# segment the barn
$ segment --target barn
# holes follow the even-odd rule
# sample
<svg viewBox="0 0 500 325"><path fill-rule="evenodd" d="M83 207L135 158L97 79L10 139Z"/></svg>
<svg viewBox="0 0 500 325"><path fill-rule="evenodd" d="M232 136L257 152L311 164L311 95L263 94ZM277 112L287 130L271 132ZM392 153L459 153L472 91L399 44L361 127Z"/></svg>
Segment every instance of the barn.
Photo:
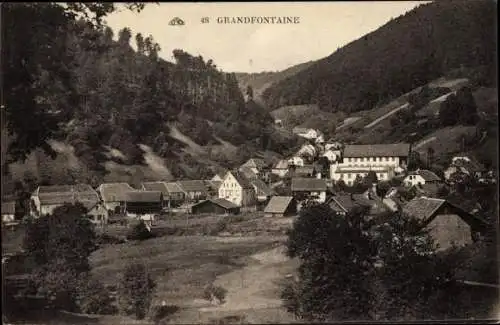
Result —
<svg viewBox="0 0 500 325"><path fill-rule="evenodd" d="M283 217L288 216L295 215L297 211L297 206L293 199L293 197L289 196L273 196L268 204L264 210L265 217Z"/></svg>
<svg viewBox="0 0 500 325"><path fill-rule="evenodd" d="M240 208L233 203L225 199L221 198L217 198L215 199L211 199L205 200L195 204L191 208L191 214L198 214L209 213L222 215L231 214L240 214Z"/></svg>

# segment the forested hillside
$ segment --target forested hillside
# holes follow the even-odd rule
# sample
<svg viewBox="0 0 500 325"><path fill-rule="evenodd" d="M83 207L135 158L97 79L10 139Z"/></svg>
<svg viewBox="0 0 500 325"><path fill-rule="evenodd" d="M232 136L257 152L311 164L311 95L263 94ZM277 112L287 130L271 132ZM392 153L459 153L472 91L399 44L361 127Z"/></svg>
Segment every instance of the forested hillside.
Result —
<svg viewBox="0 0 500 325"><path fill-rule="evenodd" d="M261 101L263 92L272 85L289 77L290 77L314 64L314 61L310 61L304 63L293 66L282 71L270 72L248 73L235 73L237 79L241 89L245 92L249 85L253 91L253 95L256 101Z"/></svg>
<svg viewBox="0 0 500 325"><path fill-rule="evenodd" d="M438 1L420 6L404 15L392 20L377 30L341 48L329 56L292 76L273 85L264 91L263 99L272 110L285 105L318 104L321 110L333 112L339 111L354 112L373 108L447 73L456 68L475 68L475 74L478 79L496 80L496 2L489 0L468 1L458 0L456 1Z"/></svg>
<svg viewBox="0 0 500 325"><path fill-rule="evenodd" d="M212 60L189 54L180 49L173 51L174 62L168 62L158 57L160 47L151 36L135 34L128 28L117 31L89 19L77 19L76 13L82 13L81 7L67 9L62 4L2 4L2 61L4 69L3 93L5 106L2 129L10 132L7 154L2 157L2 164L25 159L35 149L42 148L49 153L55 154L46 140L57 140L73 146L76 157L84 162L90 169L104 174L105 148L118 149L126 157L117 162L124 164L143 164L144 154L139 145L144 144L152 148L154 152L167 161L169 166L178 167L179 154L186 144L170 135L173 127L201 146L220 144L220 140L229 141L233 146L254 150L271 150L284 147L279 141L288 141L277 137L273 132L272 119L264 109L252 101L245 102L234 74L221 72ZM106 4L90 5L73 4L86 7L101 17L113 10ZM182 177L183 172L177 168L173 176ZM131 47L132 41L137 45L137 52Z"/></svg>

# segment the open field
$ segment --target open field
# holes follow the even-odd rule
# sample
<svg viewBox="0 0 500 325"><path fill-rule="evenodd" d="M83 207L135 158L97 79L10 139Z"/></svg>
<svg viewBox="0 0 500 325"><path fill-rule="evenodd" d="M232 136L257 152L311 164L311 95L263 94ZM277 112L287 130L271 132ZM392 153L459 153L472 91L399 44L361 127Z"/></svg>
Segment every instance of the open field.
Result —
<svg viewBox="0 0 500 325"><path fill-rule="evenodd" d="M163 301L178 308L172 319L173 323L191 323L208 322L209 318L226 316L230 312L255 309L273 309L272 313L287 314L280 309L279 293L277 289L271 292L272 298L266 298L270 293L265 290L277 285L276 281L294 267L276 248L281 247L286 237L281 236L215 237L211 236L166 236L137 243L133 242L105 247L97 251L91 256L92 272L99 279L109 285L116 285L119 275L130 262L144 263L157 284L154 305ZM210 302L203 299L204 288L210 284L219 285L227 289L226 303L220 306L211 306ZM254 255L268 251L260 261ZM270 301L274 303L269 307L266 303ZM246 311L247 322L250 311Z"/></svg>

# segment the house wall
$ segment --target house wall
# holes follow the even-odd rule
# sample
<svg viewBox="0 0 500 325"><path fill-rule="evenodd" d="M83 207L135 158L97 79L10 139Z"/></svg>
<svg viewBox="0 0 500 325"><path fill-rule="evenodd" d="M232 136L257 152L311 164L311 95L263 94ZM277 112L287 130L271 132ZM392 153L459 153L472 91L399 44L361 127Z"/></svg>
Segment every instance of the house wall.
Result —
<svg viewBox="0 0 500 325"><path fill-rule="evenodd" d="M464 246L473 242L471 227L457 215L453 214L442 214L436 216L426 227L438 246L438 250L444 250L452 247L452 242L457 246Z"/></svg>
<svg viewBox="0 0 500 325"><path fill-rule="evenodd" d="M205 202L192 207L192 213L194 214L211 213L222 215L229 214L231 213L236 214L238 210L239 209L225 209L225 208L211 202Z"/></svg>
<svg viewBox="0 0 500 325"><path fill-rule="evenodd" d="M297 166L304 166L304 159L300 157L295 156L291 158L288 161L289 164Z"/></svg>
<svg viewBox="0 0 500 325"><path fill-rule="evenodd" d="M422 185L426 184L426 182L424 178L420 175L407 175L409 176L405 177L404 182L407 186L415 186L420 184Z"/></svg>
<svg viewBox="0 0 500 325"><path fill-rule="evenodd" d="M303 195L304 194L310 196L315 196L316 198L314 200L320 203L322 203L326 202L326 191L314 192L316 191L306 192L299 191L295 191L294 190L293 195L297 200L297 196Z"/></svg>
<svg viewBox="0 0 500 325"><path fill-rule="evenodd" d="M228 173L224 179L219 189L219 198L223 198L239 206L242 206L243 198L243 189L231 173Z"/></svg>
<svg viewBox="0 0 500 325"><path fill-rule="evenodd" d="M91 221L94 223L99 224L103 224L101 223L107 224L108 222L109 217L108 212L104 206L105 205L98 204L98 205L89 211L88 210L88 215L91 216Z"/></svg>
<svg viewBox="0 0 500 325"><path fill-rule="evenodd" d="M206 199L206 196L203 192L199 191L189 191L188 193L187 191L187 196L188 200L192 201L196 201Z"/></svg>
<svg viewBox="0 0 500 325"><path fill-rule="evenodd" d="M378 166L365 167L359 166L353 166L349 167L342 164L331 164L330 167L330 178L335 181L343 180L347 185L352 186L357 176L364 177L368 176L367 167L377 174L377 178L381 181L393 179L394 175L394 167ZM342 166L344 168L348 167L350 171L341 170ZM359 172L355 171L359 169Z"/></svg>
<svg viewBox="0 0 500 325"><path fill-rule="evenodd" d="M278 175L280 177L284 177L288 171L288 169L272 169L272 174Z"/></svg>
<svg viewBox="0 0 500 325"><path fill-rule="evenodd" d="M15 217L14 214L7 214L2 213L2 222L8 223L6 222L11 222L15 221Z"/></svg>

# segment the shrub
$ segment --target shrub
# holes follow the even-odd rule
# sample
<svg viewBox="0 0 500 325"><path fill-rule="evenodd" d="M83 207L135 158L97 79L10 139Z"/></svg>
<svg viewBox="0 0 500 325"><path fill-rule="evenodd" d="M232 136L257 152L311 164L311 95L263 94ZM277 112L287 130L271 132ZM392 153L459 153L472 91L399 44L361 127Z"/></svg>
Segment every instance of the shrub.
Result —
<svg viewBox="0 0 500 325"><path fill-rule="evenodd" d="M153 237L155 237L154 236L151 231L147 228L146 224L141 220L140 222L135 225L130 229L129 230L126 237L129 240L140 240L140 241L149 239Z"/></svg>
<svg viewBox="0 0 500 325"><path fill-rule="evenodd" d="M212 283L205 288L204 293L203 295L206 300L212 301L215 299L221 304L225 302L225 298L227 293L226 289L220 286L214 286Z"/></svg>
<svg viewBox="0 0 500 325"><path fill-rule="evenodd" d="M162 320L178 311L180 307L173 305L157 305L153 307L152 307L150 311L150 317L149 317L155 324L159 324Z"/></svg>
<svg viewBox="0 0 500 325"><path fill-rule="evenodd" d="M138 319L144 319L147 311L149 309L153 295L153 291L155 284L147 271L146 267L142 264L136 263L138 264L131 264L127 266L121 279L120 280L118 291L118 301L121 314L129 315L133 315Z"/></svg>
<svg viewBox="0 0 500 325"><path fill-rule="evenodd" d="M87 280L79 291L77 303L81 312L88 314L112 314L116 312L116 309L113 305L113 299L110 292L102 283L97 280L93 279Z"/></svg>

